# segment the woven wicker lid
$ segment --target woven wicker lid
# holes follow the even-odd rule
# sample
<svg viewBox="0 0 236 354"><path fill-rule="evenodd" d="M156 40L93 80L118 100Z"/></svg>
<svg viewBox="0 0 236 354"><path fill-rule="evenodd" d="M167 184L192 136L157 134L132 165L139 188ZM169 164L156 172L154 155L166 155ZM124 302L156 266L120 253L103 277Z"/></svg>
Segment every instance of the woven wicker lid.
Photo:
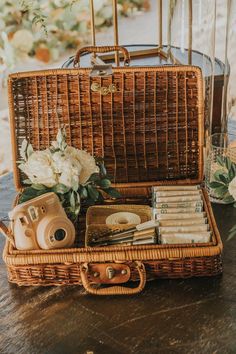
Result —
<svg viewBox="0 0 236 354"><path fill-rule="evenodd" d="M117 186L129 187L150 186L161 180L171 181L182 180L196 183L202 181L203 169L203 87L201 69L191 66L167 66L163 67L151 67L117 68L113 69L113 75L105 77L89 77L90 69L64 69L18 73L9 75L9 103L15 184L17 189L23 188L25 176L19 171L16 161L20 160L19 152L23 139L27 139L35 149L45 149L55 139L59 126L66 125L68 143L80 149L85 149L95 155L104 156L106 166L110 177ZM96 84L97 91L92 89L92 84Z"/></svg>

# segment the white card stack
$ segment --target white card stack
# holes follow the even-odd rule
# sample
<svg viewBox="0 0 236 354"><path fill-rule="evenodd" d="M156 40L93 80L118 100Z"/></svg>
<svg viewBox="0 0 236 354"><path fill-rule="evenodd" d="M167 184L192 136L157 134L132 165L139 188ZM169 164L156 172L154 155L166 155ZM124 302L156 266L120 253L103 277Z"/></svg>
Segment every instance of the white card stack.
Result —
<svg viewBox="0 0 236 354"><path fill-rule="evenodd" d="M188 185L174 185L170 186L156 186L152 188L153 218L159 222L158 235L158 242L162 244L174 244L197 243L207 243L211 241L212 234L208 222L206 213L204 210L203 196L199 185L190 186Z"/></svg>

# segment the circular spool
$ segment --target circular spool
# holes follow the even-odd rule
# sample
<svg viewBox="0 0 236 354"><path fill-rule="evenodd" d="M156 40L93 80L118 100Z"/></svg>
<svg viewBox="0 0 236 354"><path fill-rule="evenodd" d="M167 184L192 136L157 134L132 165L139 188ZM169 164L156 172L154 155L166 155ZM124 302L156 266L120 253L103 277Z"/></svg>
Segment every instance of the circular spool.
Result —
<svg viewBox="0 0 236 354"><path fill-rule="evenodd" d="M109 215L106 219L106 224L109 225L123 225L132 224L137 225L141 223L141 219L140 216L134 213L128 212L119 212Z"/></svg>

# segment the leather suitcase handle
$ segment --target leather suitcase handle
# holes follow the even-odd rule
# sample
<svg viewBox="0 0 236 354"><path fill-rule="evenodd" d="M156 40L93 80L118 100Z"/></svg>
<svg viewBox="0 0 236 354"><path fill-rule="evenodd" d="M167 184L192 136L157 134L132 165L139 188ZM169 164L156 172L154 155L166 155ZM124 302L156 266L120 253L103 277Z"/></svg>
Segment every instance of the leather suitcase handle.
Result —
<svg viewBox="0 0 236 354"><path fill-rule="evenodd" d="M139 285L135 288L131 288L120 286L113 286L106 288L94 288L91 284L88 278L88 271L89 267L88 263L86 263L82 264L80 268L80 272L82 283L84 287L87 292L93 295L132 295L140 293L144 288L146 283L146 272L144 264L141 262L137 262L136 260L135 265L136 263L136 268L139 274L140 280Z"/></svg>
<svg viewBox="0 0 236 354"><path fill-rule="evenodd" d="M80 64L80 57L82 53L105 53L115 51L120 51L123 53L124 57L124 65L129 66L130 62L130 55L127 49L121 46L87 46L78 50L75 56L74 61L74 67L78 66L79 68Z"/></svg>

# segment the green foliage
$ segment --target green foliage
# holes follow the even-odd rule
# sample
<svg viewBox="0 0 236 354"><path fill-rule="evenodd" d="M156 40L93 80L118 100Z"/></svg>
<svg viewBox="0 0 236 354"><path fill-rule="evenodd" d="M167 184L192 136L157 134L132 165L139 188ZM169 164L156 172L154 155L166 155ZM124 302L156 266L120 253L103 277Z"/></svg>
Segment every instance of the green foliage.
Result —
<svg viewBox="0 0 236 354"><path fill-rule="evenodd" d="M217 196L222 199L225 203L230 203L234 202L234 198L229 194L228 190L229 184L236 176L236 164L230 160L230 158L226 156L217 156L216 160L220 168L214 174L214 180L209 184L210 188L212 188Z"/></svg>
<svg viewBox="0 0 236 354"><path fill-rule="evenodd" d="M210 188L212 188L218 197L222 199L225 203L229 204L230 203L234 203L233 206L236 207L236 202L233 197L229 192L228 190L229 184L236 176L236 164L230 160L230 158L226 156L222 157L223 156L217 156L216 160L220 167L222 167L214 173L214 179L215 180L210 183ZM229 232L229 237L228 235L227 241L232 239L232 238L236 236L236 224Z"/></svg>
<svg viewBox="0 0 236 354"><path fill-rule="evenodd" d="M37 189L32 187L28 187L26 188L25 188L21 195L19 199L19 204L20 204L24 202L28 201L41 195L47 193L51 190L45 187L44 189Z"/></svg>
<svg viewBox="0 0 236 354"><path fill-rule="evenodd" d="M231 240L232 238L236 236L236 225L235 225L230 229L229 233L229 237L228 235L227 241Z"/></svg>
<svg viewBox="0 0 236 354"><path fill-rule="evenodd" d="M112 188L108 188L107 190L106 188L106 193L112 197L112 198L116 198L115 199L120 197L121 196L120 194L116 189Z"/></svg>
<svg viewBox="0 0 236 354"><path fill-rule="evenodd" d="M56 186L52 187L52 191L57 194L65 194L69 192L70 190L71 189L63 184L57 184Z"/></svg>

